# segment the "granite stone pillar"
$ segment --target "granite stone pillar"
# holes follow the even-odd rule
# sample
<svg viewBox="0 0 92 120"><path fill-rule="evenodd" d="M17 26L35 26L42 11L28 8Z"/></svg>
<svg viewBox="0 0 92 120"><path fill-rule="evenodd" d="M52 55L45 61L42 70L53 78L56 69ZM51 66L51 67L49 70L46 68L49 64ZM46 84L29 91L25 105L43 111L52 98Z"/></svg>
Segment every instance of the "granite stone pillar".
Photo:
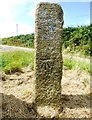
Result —
<svg viewBox="0 0 92 120"><path fill-rule="evenodd" d="M36 100L37 111L41 116L50 117L50 118L58 115L60 111L62 106L61 103L61 88L62 70L62 63L63 65L62 58L62 43L63 17L63 11L60 5L53 3L43 2L39 4L38 5L36 10L35 29L35 51L36 49L35 56L35 67L36 85Z"/></svg>

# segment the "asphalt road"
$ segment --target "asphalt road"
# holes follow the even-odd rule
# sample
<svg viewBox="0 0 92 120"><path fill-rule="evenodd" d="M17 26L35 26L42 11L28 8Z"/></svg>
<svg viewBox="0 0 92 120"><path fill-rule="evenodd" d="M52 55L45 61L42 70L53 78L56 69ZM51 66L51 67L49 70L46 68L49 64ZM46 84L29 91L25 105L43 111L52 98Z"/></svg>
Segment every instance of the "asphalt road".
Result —
<svg viewBox="0 0 92 120"><path fill-rule="evenodd" d="M4 52L5 51L12 51L19 50L30 51L34 51L34 49L30 48L21 47L11 46L4 45L0 45L0 51Z"/></svg>

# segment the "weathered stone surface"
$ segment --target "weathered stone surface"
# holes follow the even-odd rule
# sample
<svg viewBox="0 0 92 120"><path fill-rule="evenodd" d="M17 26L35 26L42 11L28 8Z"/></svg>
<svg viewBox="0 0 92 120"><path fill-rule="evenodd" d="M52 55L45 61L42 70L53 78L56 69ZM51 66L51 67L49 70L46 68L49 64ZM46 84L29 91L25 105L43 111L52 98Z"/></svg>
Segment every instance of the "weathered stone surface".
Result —
<svg viewBox="0 0 92 120"><path fill-rule="evenodd" d="M63 65L62 58L62 37L63 15L63 11L61 7L57 4L53 3L49 3L45 2L47 3L42 3L38 4L36 11L35 30L35 47L36 51L35 56L35 67L36 85L36 100L37 110L39 114L46 117L50 117L57 116L62 106L61 105L61 88L62 70L62 63ZM43 110L44 110L46 114L42 114Z"/></svg>

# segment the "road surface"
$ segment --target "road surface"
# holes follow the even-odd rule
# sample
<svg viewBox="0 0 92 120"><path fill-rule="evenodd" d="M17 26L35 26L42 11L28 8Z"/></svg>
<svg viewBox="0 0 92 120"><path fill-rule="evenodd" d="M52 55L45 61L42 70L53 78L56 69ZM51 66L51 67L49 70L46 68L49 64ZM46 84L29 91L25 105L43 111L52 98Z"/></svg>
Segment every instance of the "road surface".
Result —
<svg viewBox="0 0 92 120"><path fill-rule="evenodd" d="M5 51L12 51L19 50L30 51L34 51L34 49L30 48L21 47L11 46L4 45L0 45L0 51L4 52Z"/></svg>

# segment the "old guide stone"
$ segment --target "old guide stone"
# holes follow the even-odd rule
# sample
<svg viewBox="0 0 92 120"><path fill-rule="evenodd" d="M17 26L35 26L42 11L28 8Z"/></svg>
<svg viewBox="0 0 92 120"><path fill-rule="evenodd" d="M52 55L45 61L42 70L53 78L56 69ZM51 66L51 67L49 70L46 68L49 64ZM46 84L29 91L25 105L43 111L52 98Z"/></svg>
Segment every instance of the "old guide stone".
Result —
<svg viewBox="0 0 92 120"><path fill-rule="evenodd" d="M50 117L57 116L62 106L61 105L61 88L62 70L62 39L63 13L62 8L57 4L53 3L49 3L45 2L47 3L42 3L38 4L36 11L35 30L35 50L36 48L35 57L35 67L36 85L36 100L37 111L41 116Z"/></svg>

